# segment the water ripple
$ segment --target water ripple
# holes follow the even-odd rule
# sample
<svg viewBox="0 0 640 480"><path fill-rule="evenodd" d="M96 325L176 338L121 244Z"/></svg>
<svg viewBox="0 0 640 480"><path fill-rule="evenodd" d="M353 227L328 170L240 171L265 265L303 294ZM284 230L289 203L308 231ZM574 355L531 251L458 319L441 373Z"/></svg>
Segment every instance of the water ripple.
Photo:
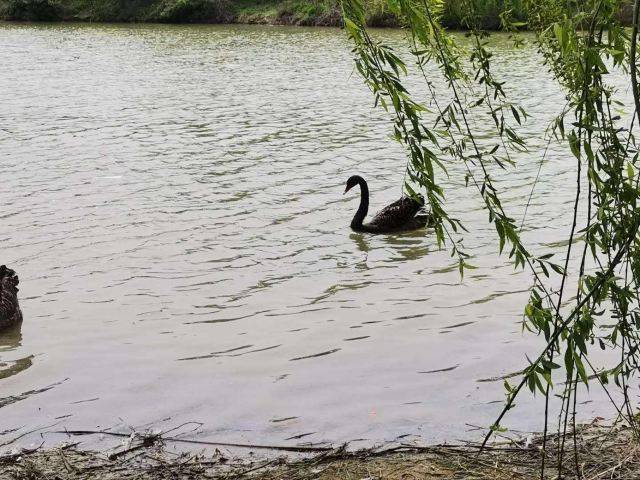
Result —
<svg viewBox="0 0 640 480"><path fill-rule="evenodd" d="M0 205L2 260L19 271L25 322L19 336L0 344L0 384L5 396L0 431L22 432L55 418L69 426L152 425L170 417L176 424L194 420L208 422L206 434L229 441L270 442L275 422L284 439L296 440L315 431L338 443L365 436L375 442L411 432L437 442L466 435L464 422L490 424L500 406L489 403L502 394L500 382L474 380L500 378L502 371L518 371L538 339L522 335L519 323L530 280L498 255L494 228L487 224L486 211L473 190L465 188L463 166L451 162L449 179L442 176L449 211L472 232L464 238L476 269L462 280L447 251L441 251L431 231L382 236L354 233L347 228L358 204L357 194L343 195L344 180L356 172L370 180L372 213L398 198L407 158L401 146L389 138L391 131L386 112L372 108L371 94L354 72L347 36L339 29L146 25L42 25L0 24L0 48L7 67L0 72ZM563 103L563 95L540 64L533 45L514 51L506 37L498 36L493 74L507 82L510 101L525 104L530 117L521 132L530 139L529 152L515 155L516 169L494 172L509 215L520 219L545 146L539 135ZM574 165L567 147L553 142L522 233L526 246L535 253L562 252L570 218ZM472 118L482 143L495 141L485 117ZM402 32L375 31L392 46L402 42ZM446 87L435 71L428 72L436 90L446 97ZM411 76L408 88L419 96L424 88ZM416 375L416 364L439 367L422 372L440 375ZM515 412L512 419L531 431L528 419ZM50 388L62 375L70 380Z"/></svg>

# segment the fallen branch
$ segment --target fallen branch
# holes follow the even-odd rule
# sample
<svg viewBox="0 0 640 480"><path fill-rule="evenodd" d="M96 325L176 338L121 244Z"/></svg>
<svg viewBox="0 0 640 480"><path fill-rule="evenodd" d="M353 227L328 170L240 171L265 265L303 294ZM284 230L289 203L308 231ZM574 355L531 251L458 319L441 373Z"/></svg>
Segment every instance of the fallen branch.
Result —
<svg viewBox="0 0 640 480"><path fill-rule="evenodd" d="M158 437L165 441L202 445L231 447L260 449L281 451L296 452L300 453L309 452L328 452L334 449L331 447L297 446L270 445L234 443L228 442L220 442L200 440L185 439L173 437ZM66 434L73 436L92 435L107 435L121 437L128 437L131 435L117 432L84 430L65 430L61 431L55 431L49 433Z"/></svg>

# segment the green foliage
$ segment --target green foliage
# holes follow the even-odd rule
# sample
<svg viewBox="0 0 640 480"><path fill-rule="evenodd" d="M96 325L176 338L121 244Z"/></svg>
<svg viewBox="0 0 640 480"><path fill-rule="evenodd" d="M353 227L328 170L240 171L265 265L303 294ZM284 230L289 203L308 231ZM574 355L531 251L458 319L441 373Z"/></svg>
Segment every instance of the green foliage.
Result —
<svg viewBox="0 0 640 480"><path fill-rule="evenodd" d="M277 15L278 23L282 23L298 25L336 25L339 21L339 12L336 6L335 2L327 0L314 0L310 1L294 1L280 2L277 6Z"/></svg>
<svg viewBox="0 0 640 480"><path fill-rule="evenodd" d="M477 18L474 20L475 24L484 29L491 30L497 30L501 28L501 15L505 12L510 12L511 18L516 21L526 22L527 18L526 12L524 4L524 0L473 0L471 7ZM465 0L450 0L445 3L442 19L442 24L447 27L452 28L465 28L467 24L468 6Z"/></svg>
<svg viewBox="0 0 640 480"><path fill-rule="evenodd" d="M164 0L154 5L148 12L146 17L155 21L171 23L184 22L196 22L205 20L214 21L223 21L230 18L229 13L229 0Z"/></svg>
<svg viewBox="0 0 640 480"><path fill-rule="evenodd" d="M58 4L51 0L10 0L0 5L0 18L24 21L54 21L60 19L60 8Z"/></svg>
<svg viewBox="0 0 640 480"><path fill-rule="evenodd" d="M465 231L464 225L449 216L442 180L449 163L460 163L466 171L464 182L478 193L495 228L499 253L506 250L515 267L528 269L533 278L529 301L524 309L524 328L544 337L545 345L538 356L529 362L518 385L505 384L508 402L485 438L501 428L500 423L524 386L545 396L545 443L548 423L549 397L554 375L564 375L558 424L559 434L565 436L570 417L575 426L577 383L588 386L593 378L605 389L610 377L621 389L623 404L616 407L621 417L636 429L636 418L628 392L628 384L640 369L640 172L638 146L632 131L640 110L636 55L637 27L630 37L619 16L624 0L524 0L516 6L526 8L544 62L566 92L567 104L552 125L557 139L567 143L576 166L575 200L571 214L573 220L565 254L560 264L551 261L551 254L536 255L523 246L515 220L507 213L499 187L490 173L497 168L508 169L512 164L510 151L526 151L526 145L517 133L517 126L526 120L527 112L507 99L508 85L496 78L491 68L492 55L484 28L488 6L500 7L502 27L513 32L524 25L514 14L515 2L485 2L460 0L458 14L473 39L467 62L461 62L462 51L442 27L448 11L442 0L388 0L388 4L406 28L408 46L414 65L406 64L390 47L374 40L366 28L366 6L362 0L342 0L346 28L354 46L356 67L373 93L374 103L393 113L393 136L406 149L408 158L405 190L409 196L423 189L435 220L435 234L439 245L448 245L462 275L469 266L462 239L453 237ZM631 131L616 112L625 106L615 100L615 88L607 81L611 71L630 72L636 106ZM422 75L436 115L435 123L426 118L427 109L413 99L403 82L411 66ZM481 147L470 127L469 113L476 108L493 118L495 144ZM620 361L598 370L592 365L590 347L597 343L600 349L615 351ZM429 64L437 67L449 91L439 96L424 68ZM565 302L570 269L579 279L571 302ZM582 245L578 263L572 261L572 251L581 239ZM558 466L562 465L563 448L559 451Z"/></svg>
<svg viewBox="0 0 640 480"><path fill-rule="evenodd" d="M65 20L181 22L227 22L310 25L342 26L340 0L0 0L0 18L18 20ZM526 0L473 0L474 22L483 29L498 29L504 27L503 15L509 17L512 22L527 22ZM395 27L400 26L400 20L386 0L366 0L365 20L368 26ZM468 0L442 0L440 8L440 23L445 27L457 29L468 29L468 9L465 5ZM619 17L630 23L630 10L624 1L619 13ZM546 14L551 17L553 10L549 10Z"/></svg>
<svg viewBox="0 0 640 480"><path fill-rule="evenodd" d="M9 20L34 21L80 20L101 21L142 21L179 23L198 22L224 22L233 20L231 5L229 0L0 0L0 18Z"/></svg>

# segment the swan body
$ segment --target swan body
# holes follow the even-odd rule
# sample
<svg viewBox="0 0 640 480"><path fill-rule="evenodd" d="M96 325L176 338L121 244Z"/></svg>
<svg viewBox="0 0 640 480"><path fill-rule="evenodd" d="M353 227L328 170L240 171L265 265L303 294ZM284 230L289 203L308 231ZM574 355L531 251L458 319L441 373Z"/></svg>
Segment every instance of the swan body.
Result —
<svg viewBox="0 0 640 480"><path fill-rule="evenodd" d="M20 324L22 321L22 313L20 309L17 296L19 279L14 270L2 265L0 268L0 330Z"/></svg>
<svg viewBox="0 0 640 480"><path fill-rule="evenodd" d="M413 198L404 196L397 201L389 205L376 214L371 221L367 223L363 223L368 212L369 202L369 190L366 181L358 175L354 175L348 179L345 190L345 194L356 185L360 185L361 195L361 200L360 205L351 223L351 228L355 231L373 233L390 233L394 232L414 230L425 227L429 223L430 219L430 215L417 215L424 205L424 198L420 195L418 200Z"/></svg>

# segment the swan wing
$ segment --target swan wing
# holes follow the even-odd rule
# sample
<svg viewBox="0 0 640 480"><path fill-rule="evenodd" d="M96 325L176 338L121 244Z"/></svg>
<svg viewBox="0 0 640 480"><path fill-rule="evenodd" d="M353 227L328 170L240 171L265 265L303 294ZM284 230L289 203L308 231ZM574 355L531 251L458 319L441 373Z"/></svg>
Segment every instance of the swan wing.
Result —
<svg viewBox="0 0 640 480"><path fill-rule="evenodd" d="M381 227L387 229L399 229L411 221L424 205L424 199L420 196L420 202L410 197L402 197L402 198L386 207L376 214L369 224L370 226Z"/></svg>

